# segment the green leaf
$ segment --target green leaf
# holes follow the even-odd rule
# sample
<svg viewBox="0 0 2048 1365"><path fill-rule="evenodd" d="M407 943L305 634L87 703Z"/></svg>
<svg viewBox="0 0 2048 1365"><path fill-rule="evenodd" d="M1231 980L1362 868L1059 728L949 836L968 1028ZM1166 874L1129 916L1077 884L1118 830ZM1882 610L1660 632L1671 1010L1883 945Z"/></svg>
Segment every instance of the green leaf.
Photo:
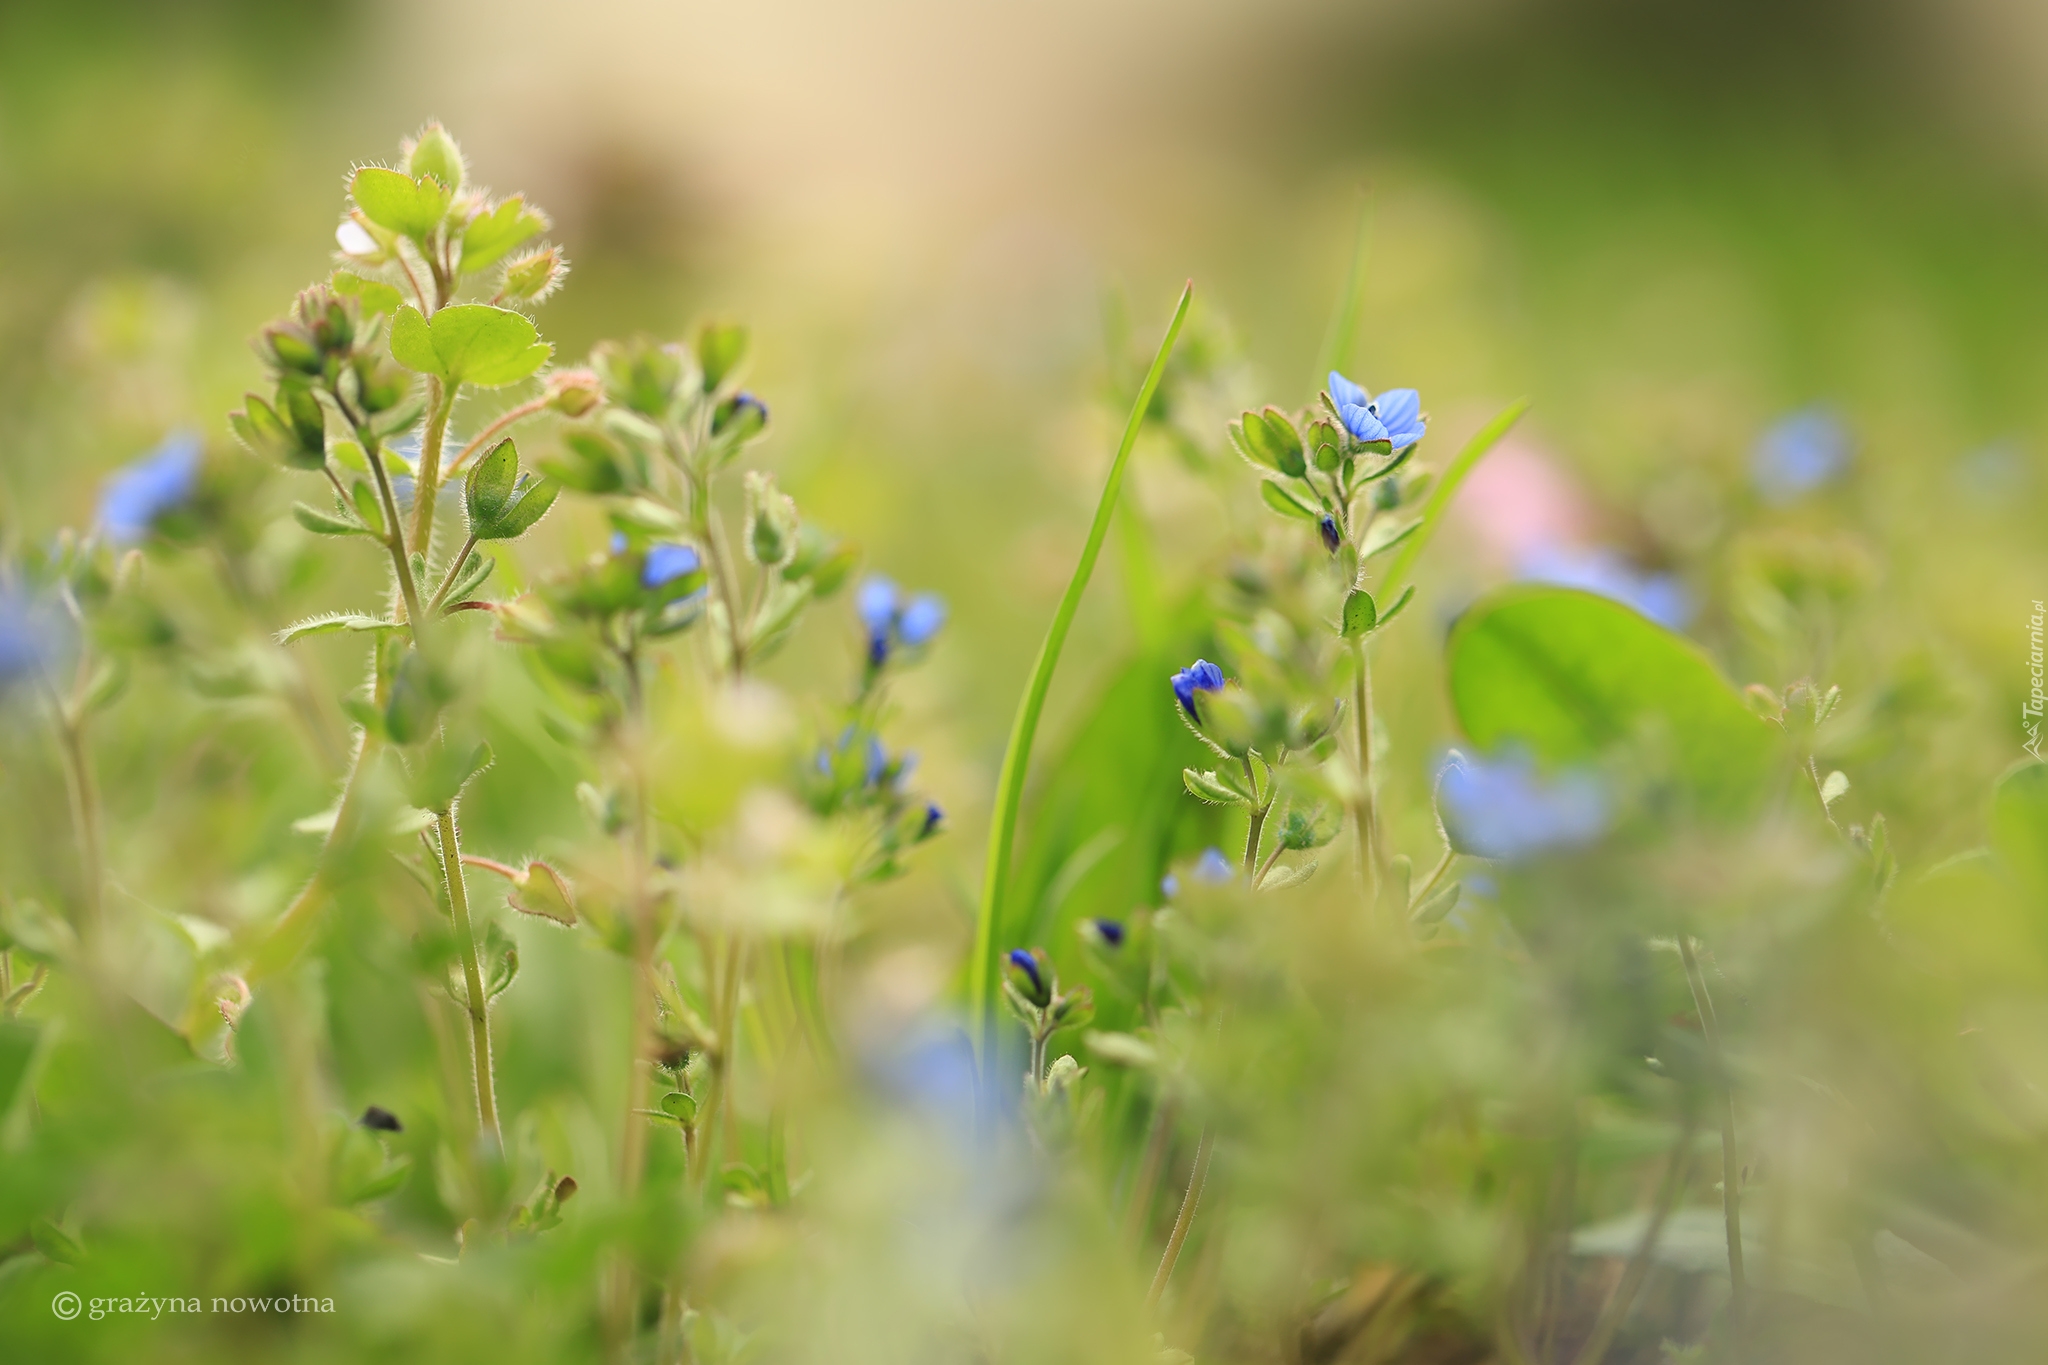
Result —
<svg viewBox="0 0 2048 1365"><path fill-rule="evenodd" d="M502 540L516 538L532 527L551 507L559 492L560 486L555 480L522 475L507 504L488 523L472 523L472 532L480 540Z"/></svg>
<svg viewBox="0 0 2048 1365"><path fill-rule="evenodd" d="M441 812L446 810L469 782L490 765L494 757L488 743L480 742L466 750L443 742L429 746L414 762L408 793L409 803L420 809Z"/></svg>
<svg viewBox="0 0 2048 1365"><path fill-rule="evenodd" d="M357 480L351 486L350 492L353 505L359 517L372 533L382 536L385 532L383 511L375 491L367 480Z"/></svg>
<svg viewBox="0 0 2048 1365"><path fill-rule="evenodd" d="M1184 768L1183 773L1184 788L1192 795L1209 804L1232 806L1250 804L1248 798L1224 783L1215 772L1200 772L1192 768Z"/></svg>
<svg viewBox="0 0 2048 1365"><path fill-rule="evenodd" d="M1362 589L1353 589L1346 597L1343 604L1340 634L1346 638L1358 638L1370 633L1376 626L1378 619L1377 607L1370 593Z"/></svg>
<svg viewBox="0 0 2048 1365"><path fill-rule="evenodd" d="M277 638L280 643L288 644L310 636L345 632L385 631L403 629L401 624L355 613L329 613L308 618L292 625L279 632Z"/></svg>
<svg viewBox="0 0 2048 1365"><path fill-rule="evenodd" d="M395 170L372 166L359 169L351 182L351 194L364 215L374 223L417 240L428 239L446 215L450 198L449 189L433 179L419 180Z"/></svg>
<svg viewBox="0 0 2048 1365"><path fill-rule="evenodd" d="M1423 518L1419 517L1397 522L1385 517L1375 519L1367 531L1360 548L1359 556L1361 560L1369 559L1399 544L1415 534L1423 525Z"/></svg>
<svg viewBox="0 0 2048 1365"><path fill-rule="evenodd" d="M392 285L379 281L371 280L347 270L336 270L332 276L330 284L337 294L359 298L364 316L394 314L403 301L400 291Z"/></svg>
<svg viewBox="0 0 2048 1365"><path fill-rule="evenodd" d="M2008 770L2000 779L1995 789L1990 820L1990 843L1997 856L2036 897L2048 900L2048 764L2025 760Z"/></svg>
<svg viewBox="0 0 2048 1365"><path fill-rule="evenodd" d="M372 531L367 528L345 520L302 503L293 503L292 516L304 528L317 534L334 535L374 535Z"/></svg>
<svg viewBox="0 0 2048 1365"><path fill-rule="evenodd" d="M1612 600L1573 589L1530 585L1507 588L1484 598L1460 617L1447 643L1447 674L1452 707L1465 733L1483 750L1519 745L1542 763L1563 765L1591 762L1616 745L1646 737L1677 779L1711 811L1733 812L1747 805L1765 786L1774 749L1772 735L1697 645Z"/></svg>
<svg viewBox="0 0 2048 1365"><path fill-rule="evenodd" d="M1403 611L1414 596L1415 589L1412 584L1405 587L1391 607L1380 615L1374 629L1383 629Z"/></svg>
<svg viewBox="0 0 2048 1365"><path fill-rule="evenodd" d="M1313 522L1320 514L1299 501L1273 480L1261 480L1261 496L1269 507L1283 515Z"/></svg>
<svg viewBox="0 0 2048 1365"><path fill-rule="evenodd" d="M400 308L394 320L391 340L392 356L409 369L441 377L450 382L496 388L528 377L552 355L552 346L538 341L533 321L517 311L478 304L460 304L442 308L430 320L408 305Z"/></svg>
<svg viewBox="0 0 2048 1365"><path fill-rule="evenodd" d="M473 465L466 480L465 499L468 516L473 529L491 524L501 515L510 500L517 481L518 467L517 449L512 439L507 438L497 443Z"/></svg>
<svg viewBox="0 0 2048 1365"><path fill-rule="evenodd" d="M1452 881L1437 888L1414 907L1409 917L1411 923L1419 926L1436 924L1445 918L1458 904L1462 889L1461 882Z"/></svg>
<svg viewBox="0 0 2048 1365"><path fill-rule="evenodd" d="M1824 806L1829 807L1850 789L1850 780L1844 772L1837 770L1830 772L1822 782L1819 794Z"/></svg>
<svg viewBox="0 0 2048 1365"><path fill-rule="evenodd" d="M697 1103L691 1095L681 1092L673 1092L661 1097L660 1106L662 1111L682 1124L686 1126L693 1122L697 1111Z"/></svg>
<svg viewBox="0 0 2048 1365"><path fill-rule="evenodd" d="M462 232L459 270L465 274L475 273L491 266L520 245L549 228L551 222L544 213L527 205L522 196L514 195L473 219Z"/></svg>

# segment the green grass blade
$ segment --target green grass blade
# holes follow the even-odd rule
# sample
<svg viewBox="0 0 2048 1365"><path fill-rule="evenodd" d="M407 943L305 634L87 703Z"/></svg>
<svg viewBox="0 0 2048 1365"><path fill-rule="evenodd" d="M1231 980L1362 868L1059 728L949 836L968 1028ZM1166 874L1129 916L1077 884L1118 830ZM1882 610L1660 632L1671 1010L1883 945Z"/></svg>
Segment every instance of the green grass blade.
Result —
<svg viewBox="0 0 2048 1365"><path fill-rule="evenodd" d="M998 793L991 824L983 890L977 917L974 949L970 965L969 998L984 1058L988 1057L993 1037L992 1004L998 931L1013 854L1017 819L1035 734L1056 665L1110 525L1131 451L1193 298L1192 282L1184 290L1154 361L1135 400L1080 558L1045 638L1017 712L1001 768Z"/></svg>
<svg viewBox="0 0 2048 1365"><path fill-rule="evenodd" d="M1350 360L1360 317L1366 277L1373 205L1369 187L1364 193L1354 237L1352 254L1340 296L1339 307L1331 321L1318 362L1313 384L1319 390L1327 381L1327 374L1333 370L1341 371Z"/></svg>
<svg viewBox="0 0 2048 1365"><path fill-rule="evenodd" d="M1419 529L1410 537L1388 569L1377 592L1386 601L1405 582L1412 566L1434 534L1453 496L1480 459L1510 430L1531 405L1531 400L1525 397L1515 401L1469 439L1437 481L1425 505Z"/></svg>

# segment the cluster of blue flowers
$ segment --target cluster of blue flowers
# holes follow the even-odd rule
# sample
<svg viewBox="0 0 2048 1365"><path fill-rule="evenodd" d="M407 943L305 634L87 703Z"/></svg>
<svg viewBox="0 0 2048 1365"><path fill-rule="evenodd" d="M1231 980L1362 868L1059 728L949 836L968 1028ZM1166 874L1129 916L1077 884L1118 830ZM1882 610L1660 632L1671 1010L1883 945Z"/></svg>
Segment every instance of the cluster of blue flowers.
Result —
<svg viewBox="0 0 2048 1365"><path fill-rule="evenodd" d="M943 599L932 593L920 593L904 601L896 584L885 576L875 575L863 580L856 594L856 610L868 636L867 658L871 668L880 669L896 647L918 648L928 643L943 626L948 616Z"/></svg>
<svg viewBox="0 0 2048 1365"><path fill-rule="evenodd" d="M132 544L144 539L162 517L184 505L196 489L202 453L201 439L193 432L175 432L148 453L117 471L104 485L98 509L98 524L114 544Z"/></svg>

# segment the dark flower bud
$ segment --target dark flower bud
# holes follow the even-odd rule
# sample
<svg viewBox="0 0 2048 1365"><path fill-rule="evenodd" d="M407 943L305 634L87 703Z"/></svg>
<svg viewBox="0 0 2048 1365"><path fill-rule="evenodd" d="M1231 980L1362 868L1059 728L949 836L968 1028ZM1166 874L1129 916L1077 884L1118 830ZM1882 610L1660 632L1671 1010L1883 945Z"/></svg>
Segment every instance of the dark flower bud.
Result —
<svg viewBox="0 0 2048 1365"><path fill-rule="evenodd" d="M1094 1014L1094 1002L1092 988L1084 985L1062 994L1054 1003L1051 1012L1053 1023L1067 1027L1077 1027L1092 1021Z"/></svg>
<svg viewBox="0 0 2048 1365"><path fill-rule="evenodd" d="M930 837L938 831L944 820L944 813L941 807L935 803L927 803L923 821L917 837L921 840Z"/></svg>
<svg viewBox="0 0 2048 1365"><path fill-rule="evenodd" d="M376 1105L367 1106L358 1123L364 1128L376 1131L398 1133L403 1131L402 1124L394 1114Z"/></svg>
<svg viewBox="0 0 2048 1365"><path fill-rule="evenodd" d="M1127 929L1123 923L1116 920L1097 918L1087 922L1088 927L1094 937L1107 947L1113 949L1122 947L1127 937Z"/></svg>
<svg viewBox="0 0 2048 1365"><path fill-rule="evenodd" d="M1050 967L1039 950L1027 950L1019 948L1010 950L1006 957L1006 977L1013 990L1029 1004L1043 1010L1051 1004L1053 997Z"/></svg>
<svg viewBox="0 0 2048 1365"><path fill-rule="evenodd" d="M1326 514L1319 519L1318 532L1325 549L1333 554L1341 547L1342 539L1337 523L1333 516Z"/></svg>
<svg viewBox="0 0 2048 1365"><path fill-rule="evenodd" d="M768 420L768 410L762 402L749 393L741 392L719 404L712 418L712 435L727 436L736 441L748 440L764 428Z"/></svg>

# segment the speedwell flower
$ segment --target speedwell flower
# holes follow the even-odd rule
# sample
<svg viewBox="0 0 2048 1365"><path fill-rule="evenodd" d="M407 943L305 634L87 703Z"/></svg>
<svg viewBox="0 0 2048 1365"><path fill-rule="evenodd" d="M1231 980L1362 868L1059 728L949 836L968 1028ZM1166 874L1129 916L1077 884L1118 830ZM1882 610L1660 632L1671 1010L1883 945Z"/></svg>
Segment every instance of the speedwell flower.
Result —
<svg viewBox="0 0 2048 1365"><path fill-rule="evenodd" d="M1386 390L1376 399L1372 398L1364 388L1333 370L1329 376L1329 393L1340 417L1353 437L1361 442L1387 441L1391 449L1400 450L1420 440L1425 433L1426 423L1420 412L1419 393L1413 389Z"/></svg>
<svg viewBox="0 0 2048 1365"><path fill-rule="evenodd" d="M1194 701L1197 692L1221 692L1226 682L1220 666L1198 658L1192 665L1171 675L1170 682L1174 695L1191 720L1198 724L1202 721Z"/></svg>
<svg viewBox="0 0 2048 1365"><path fill-rule="evenodd" d="M896 584L885 576L873 575L863 581L856 594L856 610L868 637L868 659L871 667L878 668L885 664L895 645L916 648L930 643L947 620L947 610L942 598L933 593L920 593L904 602Z"/></svg>
<svg viewBox="0 0 2048 1365"><path fill-rule="evenodd" d="M200 437L187 431L171 435L151 451L117 471L104 487L99 506L99 523L113 542L127 545L143 539L162 516L180 507L191 497L197 481L201 452Z"/></svg>

